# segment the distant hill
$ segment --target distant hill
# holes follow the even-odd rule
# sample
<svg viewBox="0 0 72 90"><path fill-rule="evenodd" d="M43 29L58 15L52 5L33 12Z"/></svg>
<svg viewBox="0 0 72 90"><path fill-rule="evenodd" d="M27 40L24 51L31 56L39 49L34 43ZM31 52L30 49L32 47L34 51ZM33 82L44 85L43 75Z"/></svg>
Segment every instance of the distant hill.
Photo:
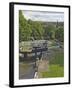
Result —
<svg viewBox="0 0 72 90"><path fill-rule="evenodd" d="M41 22L44 26L45 27L51 25L57 26L56 25L60 26L64 26L64 22Z"/></svg>

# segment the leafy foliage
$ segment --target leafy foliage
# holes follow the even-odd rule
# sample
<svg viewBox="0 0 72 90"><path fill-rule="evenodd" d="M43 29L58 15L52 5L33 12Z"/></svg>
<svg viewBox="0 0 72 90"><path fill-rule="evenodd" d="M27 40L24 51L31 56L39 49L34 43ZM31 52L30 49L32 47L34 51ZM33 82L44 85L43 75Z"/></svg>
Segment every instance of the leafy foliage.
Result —
<svg viewBox="0 0 72 90"><path fill-rule="evenodd" d="M27 21L22 14L22 11L20 9L19 14L19 37L20 41L23 41L30 40L31 30L31 28L30 23L29 25Z"/></svg>
<svg viewBox="0 0 72 90"><path fill-rule="evenodd" d="M60 27L56 30L55 35L56 39L62 42L64 41L64 28L62 27Z"/></svg>
<svg viewBox="0 0 72 90"><path fill-rule="evenodd" d="M44 33L45 40L46 39L55 39L55 31L56 27L52 25L50 25L46 27Z"/></svg>
<svg viewBox="0 0 72 90"><path fill-rule="evenodd" d="M45 23L38 21L33 21L29 19L30 20L26 20L23 14L22 13L21 9L19 12L19 41L21 42L22 41L35 40L39 40L43 39L48 40L53 40L57 39L58 41L63 42L64 40L63 41L64 35L64 30L63 26L60 25L60 27L58 27L58 23L57 21L57 26L53 24L47 25L49 24L45 22Z"/></svg>
<svg viewBox="0 0 72 90"><path fill-rule="evenodd" d="M32 32L31 36L36 40L42 39L43 33L43 28L41 23L36 21L34 23L33 21L32 28Z"/></svg>

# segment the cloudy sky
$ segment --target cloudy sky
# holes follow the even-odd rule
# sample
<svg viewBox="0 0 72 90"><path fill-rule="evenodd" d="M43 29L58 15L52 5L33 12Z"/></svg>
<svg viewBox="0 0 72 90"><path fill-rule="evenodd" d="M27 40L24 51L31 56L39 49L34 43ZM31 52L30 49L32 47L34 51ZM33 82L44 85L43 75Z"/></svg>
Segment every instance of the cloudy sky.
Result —
<svg viewBox="0 0 72 90"><path fill-rule="evenodd" d="M53 22L60 21L58 22L63 22L64 20L64 13L62 12L53 12L39 11L30 11L26 10L28 11L22 11L24 16L27 20L30 19L34 21L40 21Z"/></svg>

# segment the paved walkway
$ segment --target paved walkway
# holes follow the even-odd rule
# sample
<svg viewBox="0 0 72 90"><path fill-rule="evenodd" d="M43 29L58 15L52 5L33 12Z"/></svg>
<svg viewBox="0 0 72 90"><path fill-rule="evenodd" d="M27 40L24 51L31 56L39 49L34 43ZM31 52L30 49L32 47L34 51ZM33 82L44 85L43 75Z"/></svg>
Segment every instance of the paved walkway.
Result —
<svg viewBox="0 0 72 90"><path fill-rule="evenodd" d="M38 68L38 72L43 72L48 71L48 67L49 61L47 60L43 60L41 61L40 62Z"/></svg>
<svg viewBox="0 0 72 90"><path fill-rule="evenodd" d="M38 62L38 70L39 71L35 72L34 78L42 78L41 73L42 72L47 72L49 68L49 61L47 60L41 60L39 61Z"/></svg>

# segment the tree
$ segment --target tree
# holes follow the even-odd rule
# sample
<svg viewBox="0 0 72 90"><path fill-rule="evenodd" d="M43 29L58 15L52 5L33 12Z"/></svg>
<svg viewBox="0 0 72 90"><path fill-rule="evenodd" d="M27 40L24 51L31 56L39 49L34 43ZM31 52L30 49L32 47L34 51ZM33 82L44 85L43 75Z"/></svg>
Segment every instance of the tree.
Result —
<svg viewBox="0 0 72 90"><path fill-rule="evenodd" d="M47 25L49 26L45 27L44 36L45 39L55 39L55 33L56 27L55 26L51 24L52 25Z"/></svg>
<svg viewBox="0 0 72 90"><path fill-rule="evenodd" d="M43 30L44 32L43 25L42 26L41 22L37 21L34 21L28 20L28 21L31 26L32 31L31 36L32 37L36 40L42 39L43 37Z"/></svg>
<svg viewBox="0 0 72 90"><path fill-rule="evenodd" d="M21 9L19 12L19 41L25 41L30 40L30 36L32 32L31 31L31 26L32 25L28 24L27 20L23 17L25 16L23 15Z"/></svg>
<svg viewBox="0 0 72 90"><path fill-rule="evenodd" d="M58 41L63 42L64 40L64 28L60 26L56 31L55 33L55 37Z"/></svg>

